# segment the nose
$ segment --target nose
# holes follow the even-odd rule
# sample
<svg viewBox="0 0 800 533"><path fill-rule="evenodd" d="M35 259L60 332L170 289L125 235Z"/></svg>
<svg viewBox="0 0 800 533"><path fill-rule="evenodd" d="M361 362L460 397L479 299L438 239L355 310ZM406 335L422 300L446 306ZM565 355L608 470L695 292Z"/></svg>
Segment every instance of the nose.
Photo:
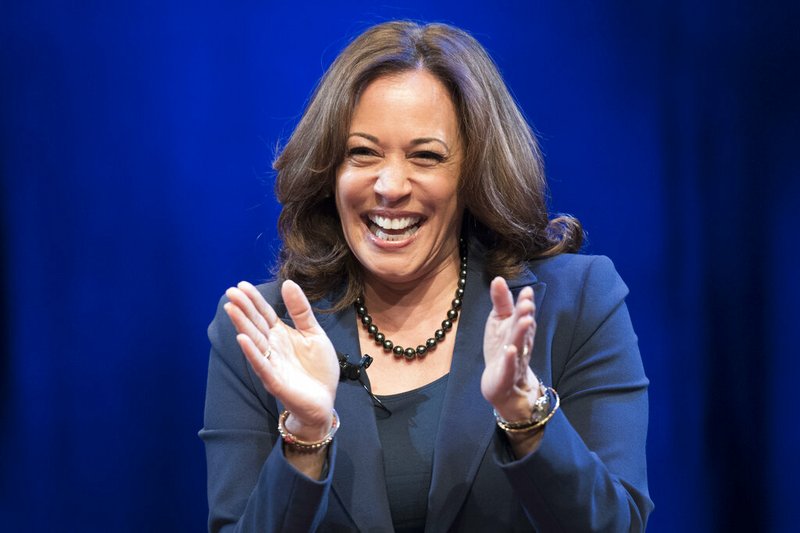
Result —
<svg viewBox="0 0 800 533"><path fill-rule="evenodd" d="M379 169L377 178L374 184L374 191L383 203L392 204L398 203L411 194L411 182L409 178L407 165L400 161L388 161Z"/></svg>

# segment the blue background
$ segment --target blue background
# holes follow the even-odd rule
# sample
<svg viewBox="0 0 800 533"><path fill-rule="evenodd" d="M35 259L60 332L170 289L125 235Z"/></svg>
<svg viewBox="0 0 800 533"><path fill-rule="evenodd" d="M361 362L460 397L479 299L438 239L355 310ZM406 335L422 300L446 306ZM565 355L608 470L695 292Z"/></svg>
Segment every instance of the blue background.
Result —
<svg viewBox="0 0 800 533"><path fill-rule="evenodd" d="M4 2L0 14L1 319L0 324L0 528L6 531L201 531L206 519L204 452L195 432L201 427L208 348L205 329L225 288L241 279L265 280L277 249L271 163L277 143L289 135L318 79L348 39L373 23L397 17L449 22L471 31L489 50L542 141L552 192L552 209L578 215L590 234L586 252L609 255L632 290L628 300L652 387L648 449L651 494L656 503L650 531L789 531L795 522L800 432L797 426L798 330L798 156L800 46L796 38L799 4L678 0L671 2L420 2L384 3L347 1L316 5L306 2L31 2Z"/></svg>

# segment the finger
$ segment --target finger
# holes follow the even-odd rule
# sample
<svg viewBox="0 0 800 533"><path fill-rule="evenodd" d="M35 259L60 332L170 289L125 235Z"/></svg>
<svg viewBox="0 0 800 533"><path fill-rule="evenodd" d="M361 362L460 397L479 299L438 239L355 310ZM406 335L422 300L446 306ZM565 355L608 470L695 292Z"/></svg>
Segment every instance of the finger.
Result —
<svg viewBox="0 0 800 533"><path fill-rule="evenodd" d="M269 327L273 327L278 321L278 317L271 305L269 305L257 288L245 280L236 285L241 290L250 298L257 312L265 318Z"/></svg>
<svg viewBox="0 0 800 533"><path fill-rule="evenodd" d="M274 395L279 388L280 384L273 370L273 364L271 358L266 358L250 337L245 334L239 334L236 338L245 356L267 390Z"/></svg>
<svg viewBox="0 0 800 533"><path fill-rule="evenodd" d="M257 310L255 305L250 296L240 289L235 287L231 287L226 291L226 295L244 314L259 330L266 333L271 328L264 316Z"/></svg>
<svg viewBox="0 0 800 533"><path fill-rule="evenodd" d="M255 326L252 322L244 313L239 306L231 302L227 302L223 307L230 318L239 334L247 336L259 350L261 355L269 349L269 341L265 334Z"/></svg>
<svg viewBox="0 0 800 533"><path fill-rule="evenodd" d="M534 292L531 286L526 286L520 293L517 303L520 317L525 316L529 316L531 319L531 325L527 328L526 333L525 342L530 345L529 347L531 350L536 329L536 321L535 317L536 313L536 306L534 300Z"/></svg>
<svg viewBox="0 0 800 533"><path fill-rule="evenodd" d="M519 298L520 299L524 299L533 300L534 292L532 287L530 286L526 286L520 291Z"/></svg>
<svg viewBox="0 0 800 533"><path fill-rule="evenodd" d="M532 300L519 298L514 308L514 315L516 319L521 318L525 316L533 316L535 308L535 306Z"/></svg>
<svg viewBox="0 0 800 533"><path fill-rule="evenodd" d="M520 292L517 298L517 300L514 306L514 313L516 317L521 317L527 314L532 314L535 308L535 305L533 299L533 289L529 286L525 286Z"/></svg>
<svg viewBox="0 0 800 533"><path fill-rule="evenodd" d="M292 319L296 329L302 333L321 333L322 329L319 325L314 315L309 302L302 290L296 283L290 280L286 280L281 287L282 296L288 312Z"/></svg>
<svg viewBox="0 0 800 533"><path fill-rule="evenodd" d="M519 354L529 355L532 346L528 344L532 339L532 330L534 322L532 315L526 315L516 320L511 329L508 343L515 346Z"/></svg>
<svg viewBox="0 0 800 533"><path fill-rule="evenodd" d="M514 308L513 296L504 278L498 276L492 280L490 287L490 294L493 306L493 312L501 319L512 315Z"/></svg>
<svg viewBox="0 0 800 533"><path fill-rule="evenodd" d="M512 322L516 326L522 318L530 317L535 322L534 316L535 312L535 304L533 300L533 291L531 287L527 286L521 290L514 307ZM521 347L523 345L517 345Z"/></svg>

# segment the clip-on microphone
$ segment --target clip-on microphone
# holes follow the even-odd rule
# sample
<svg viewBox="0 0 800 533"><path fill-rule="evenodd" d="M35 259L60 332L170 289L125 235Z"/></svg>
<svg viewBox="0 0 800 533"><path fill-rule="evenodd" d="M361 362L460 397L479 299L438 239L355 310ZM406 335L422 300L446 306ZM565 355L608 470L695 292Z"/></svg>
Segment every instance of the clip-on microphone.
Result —
<svg viewBox="0 0 800 533"><path fill-rule="evenodd" d="M366 383L362 379L362 370L366 371L374 359L368 354L363 355L358 364L349 363L348 355L336 352L340 368L340 381L349 380L358 381L364 388L372 399L374 405L386 413L387 416L391 416L391 412L381 401L378 397L374 395Z"/></svg>
<svg viewBox="0 0 800 533"><path fill-rule="evenodd" d="M362 369L365 370L369 367L373 360L373 358L366 354L363 356L358 364L353 364L348 361L348 355L337 352L337 356L340 368L340 381L347 379L352 380L359 380Z"/></svg>

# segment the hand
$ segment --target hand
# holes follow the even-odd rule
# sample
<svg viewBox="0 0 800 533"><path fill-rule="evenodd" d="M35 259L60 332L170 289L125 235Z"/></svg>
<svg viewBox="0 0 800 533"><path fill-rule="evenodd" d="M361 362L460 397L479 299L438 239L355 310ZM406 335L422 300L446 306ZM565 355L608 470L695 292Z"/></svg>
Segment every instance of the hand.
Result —
<svg viewBox="0 0 800 533"><path fill-rule="evenodd" d="M486 324L484 339L484 355L486 366L481 379L481 390L483 395L493 406L499 415L509 421L525 420L531 417L533 403L539 396L538 380L529 366L530 357L535 333L533 291L531 287L523 287L515 305L512 294L503 278L497 277L491 282L490 291L493 307Z"/></svg>
<svg viewBox="0 0 800 533"><path fill-rule="evenodd" d="M331 427L332 413L339 376L339 367L334 347L316 320L309 303L301 288L296 283L286 280L280 290L288 312L295 325L294 329L283 322L254 286L244 281L225 292L230 301L223 306L238 332L237 340L250 364L266 389L280 401L291 414L286 422L287 429L302 440L314 441L321 440Z"/></svg>

